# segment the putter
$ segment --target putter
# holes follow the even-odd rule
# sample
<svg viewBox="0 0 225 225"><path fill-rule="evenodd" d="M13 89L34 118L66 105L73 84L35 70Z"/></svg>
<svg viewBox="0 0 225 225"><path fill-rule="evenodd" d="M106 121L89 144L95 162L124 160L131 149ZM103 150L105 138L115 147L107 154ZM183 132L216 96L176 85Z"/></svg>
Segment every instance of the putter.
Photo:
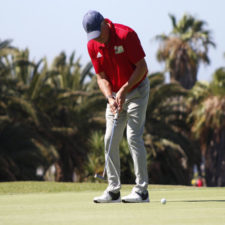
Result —
<svg viewBox="0 0 225 225"><path fill-rule="evenodd" d="M106 170L108 163L108 161L110 157L109 155L110 155L111 146L112 144L112 140L114 135L114 131L118 118L119 114L118 110L114 116L113 122L113 126L111 135L109 144L108 149L106 160L104 170L102 176L98 174L94 174L96 175L93 177L98 178L102 180L106 180L105 176ZM116 169L115 171L117 172ZM115 170L115 167L114 168Z"/></svg>

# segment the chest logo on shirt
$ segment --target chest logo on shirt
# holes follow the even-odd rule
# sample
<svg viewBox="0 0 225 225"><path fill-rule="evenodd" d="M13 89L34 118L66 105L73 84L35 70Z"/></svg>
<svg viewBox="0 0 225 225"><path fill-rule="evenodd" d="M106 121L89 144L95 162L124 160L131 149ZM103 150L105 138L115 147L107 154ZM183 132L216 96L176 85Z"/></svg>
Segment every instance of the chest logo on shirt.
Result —
<svg viewBox="0 0 225 225"><path fill-rule="evenodd" d="M118 46L114 46L115 54L120 54L124 52L124 49L122 45Z"/></svg>
<svg viewBox="0 0 225 225"><path fill-rule="evenodd" d="M102 55L99 51L97 54L97 58L103 57L102 56Z"/></svg>

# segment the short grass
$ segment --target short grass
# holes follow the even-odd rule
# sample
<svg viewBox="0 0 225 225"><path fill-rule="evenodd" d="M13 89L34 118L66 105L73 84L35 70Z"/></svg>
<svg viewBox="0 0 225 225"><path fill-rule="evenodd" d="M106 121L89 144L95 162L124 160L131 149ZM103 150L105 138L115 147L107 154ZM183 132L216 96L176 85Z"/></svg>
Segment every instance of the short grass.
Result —
<svg viewBox="0 0 225 225"><path fill-rule="evenodd" d="M121 203L113 204L96 204L92 202L93 197L101 194L106 187L106 184L77 183L31 182L14 182L12 183L0 183L0 225L104 225L118 224L125 225L158 225L162 224L167 225L184 225L189 224L197 225L201 224L206 225L225 225L225 188L197 188L182 186L159 186L155 185L149 186L149 190L151 202L142 204L125 204ZM122 196L128 194L133 187L129 185L123 185L121 192ZM163 205L159 202L161 198L167 198L167 204Z"/></svg>

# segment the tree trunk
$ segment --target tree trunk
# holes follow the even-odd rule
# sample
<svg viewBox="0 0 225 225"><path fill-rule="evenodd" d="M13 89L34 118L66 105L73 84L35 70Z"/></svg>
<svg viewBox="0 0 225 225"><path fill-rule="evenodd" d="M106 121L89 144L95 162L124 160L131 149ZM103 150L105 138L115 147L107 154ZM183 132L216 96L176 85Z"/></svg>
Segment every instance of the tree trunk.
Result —
<svg viewBox="0 0 225 225"><path fill-rule="evenodd" d="M195 85L197 78L197 64L193 63L193 62L190 58L187 53L187 49L181 47L177 53L175 60L171 63L170 74L170 78L171 82L174 82L175 81L180 83L182 87L186 89L190 89Z"/></svg>
<svg viewBox="0 0 225 225"><path fill-rule="evenodd" d="M190 89L195 85L196 81L196 75L192 73L195 73L190 71L186 70L188 71L183 72L185 71L175 71L170 73L170 78L171 82L176 82L180 83L182 87L186 89Z"/></svg>
<svg viewBox="0 0 225 225"><path fill-rule="evenodd" d="M207 148L206 155L206 180L207 186L225 186L225 128L223 128L218 134L214 133L214 137Z"/></svg>

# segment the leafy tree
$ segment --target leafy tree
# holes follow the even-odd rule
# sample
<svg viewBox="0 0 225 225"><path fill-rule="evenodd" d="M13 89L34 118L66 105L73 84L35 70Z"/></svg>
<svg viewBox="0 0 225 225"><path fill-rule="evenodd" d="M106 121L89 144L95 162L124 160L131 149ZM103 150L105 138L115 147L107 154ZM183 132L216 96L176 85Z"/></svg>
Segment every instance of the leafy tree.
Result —
<svg viewBox="0 0 225 225"><path fill-rule="evenodd" d="M147 111L145 141L149 155L148 159L150 179L151 183L172 184L190 184L190 180L192 171L192 167L195 162L199 160L200 157L196 147L189 139L190 130L186 123L186 118L188 114L188 108L186 104L185 98L188 92L178 84L166 84L162 73L157 73L149 75L150 83L150 89L151 89Z"/></svg>
<svg viewBox="0 0 225 225"><path fill-rule="evenodd" d="M90 67L89 63L82 71L78 60L74 62L74 52L67 63L65 53L62 53L55 58L50 72L52 75L46 81L50 86L50 88L46 88L35 101L36 103L45 114L49 121L52 125L51 130L53 131L51 139L56 142L60 157L58 163L61 170L59 180L66 181L72 181L74 171L79 174L83 173L83 161L86 160L88 151L87 142L88 137L92 129L98 129L99 123L94 119L102 109L105 104L105 100L99 91L95 90L86 91L88 88L88 84L84 83L84 77L90 75Z"/></svg>
<svg viewBox="0 0 225 225"><path fill-rule="evenodd" d="M168 35L162 34L155 37L162 43L158 51L157 56L158 60L166 63L166 71L169 71L171 81L174 82L175 81L180 83L184 88L189 89L193 87L197 79L197 74L201 61L207 64L211 63L208 57L208 49L210 45L215 46L212 40L210 30L205 29L206 21L199 20L190 15L185 14L178 23L174 15L169 15L172 23L172 30Z"/></svg>
<svg viewBox="0 0 225 225"><path fill-rule="evenodd" d="M11 163L6 167L8 171L15 170L12 168L17 168L18 176L13 177L11 172L2 180L23 179L35 179L36 175L35 170L36 166L42 166L46 171L51 164L56 163L57 167L57 180L72 181L74 170L82 174L83 162L87 156L87 138L92 129L99 127L99 122L94 118L98 115L105 103L104 97L100 97L100 92L96 90L93 84L89 87L85 80L86 76L92 77L90 63L82 70L79 60L75 60L74 53L71 55L68 62L65 54L63 53L56 57L51 68L48 65L46 60L42 59L37 63L29 61L29 49L22 51L10 46L10 41L0 42L0 77L1 81L0 90L0 122L6 125L1 127L1 137L3 137L6 144L2 141L0 153L1 160L10 159ZM11 160L11 155L17 155L14 151L23 153L28 156L23 163L25 170L29 171L33 174L22 176L19 169L22 165L15 159ZM8 137L17 141L10 143L6 137L9 132L16 136ZM18 139L19 132L28 134L22 140ZM32 169L25 165L30 165L29 152L33 157ZM27 148L23 147L23 143L27 142ZM6 161L1 164L3 169ZM10 150L13 154L9 154ZM8 173L1 173L6 175Z"/></svg>
<svg viewBox="0 0 225 225"><path fill-rule="evenodd" d="M0 60L1 63L0 74L1 83L0 88L0 160L0 181L29 180L43 179L37 176L36 171L38 166L42 165L44 170L45 170L57 159L58 155L54 146L46 140L45 141L37 131L37 128L40 123L38 115L36 110L32 103L23 97L26 90L22 77L17 77L14 60L15 56L19 53L19 50L8 46L10 42L4 41L5 45L1 44L0 55L1 55Z"/></svg>
<svg viewBox="0 0 225 225"><path fill-rule="evenodd" d="M208 186L225 186L225 151L224 153L225 145L225 89L225 68L220 68L214 72L212 83L206 84L200 82L196 84L191 92L190 99L190 105L192 106L193 110L189 117L189 121L192 126L192 131L195 138L200 140L202 155L205 162L206 181Z"/></svg>

